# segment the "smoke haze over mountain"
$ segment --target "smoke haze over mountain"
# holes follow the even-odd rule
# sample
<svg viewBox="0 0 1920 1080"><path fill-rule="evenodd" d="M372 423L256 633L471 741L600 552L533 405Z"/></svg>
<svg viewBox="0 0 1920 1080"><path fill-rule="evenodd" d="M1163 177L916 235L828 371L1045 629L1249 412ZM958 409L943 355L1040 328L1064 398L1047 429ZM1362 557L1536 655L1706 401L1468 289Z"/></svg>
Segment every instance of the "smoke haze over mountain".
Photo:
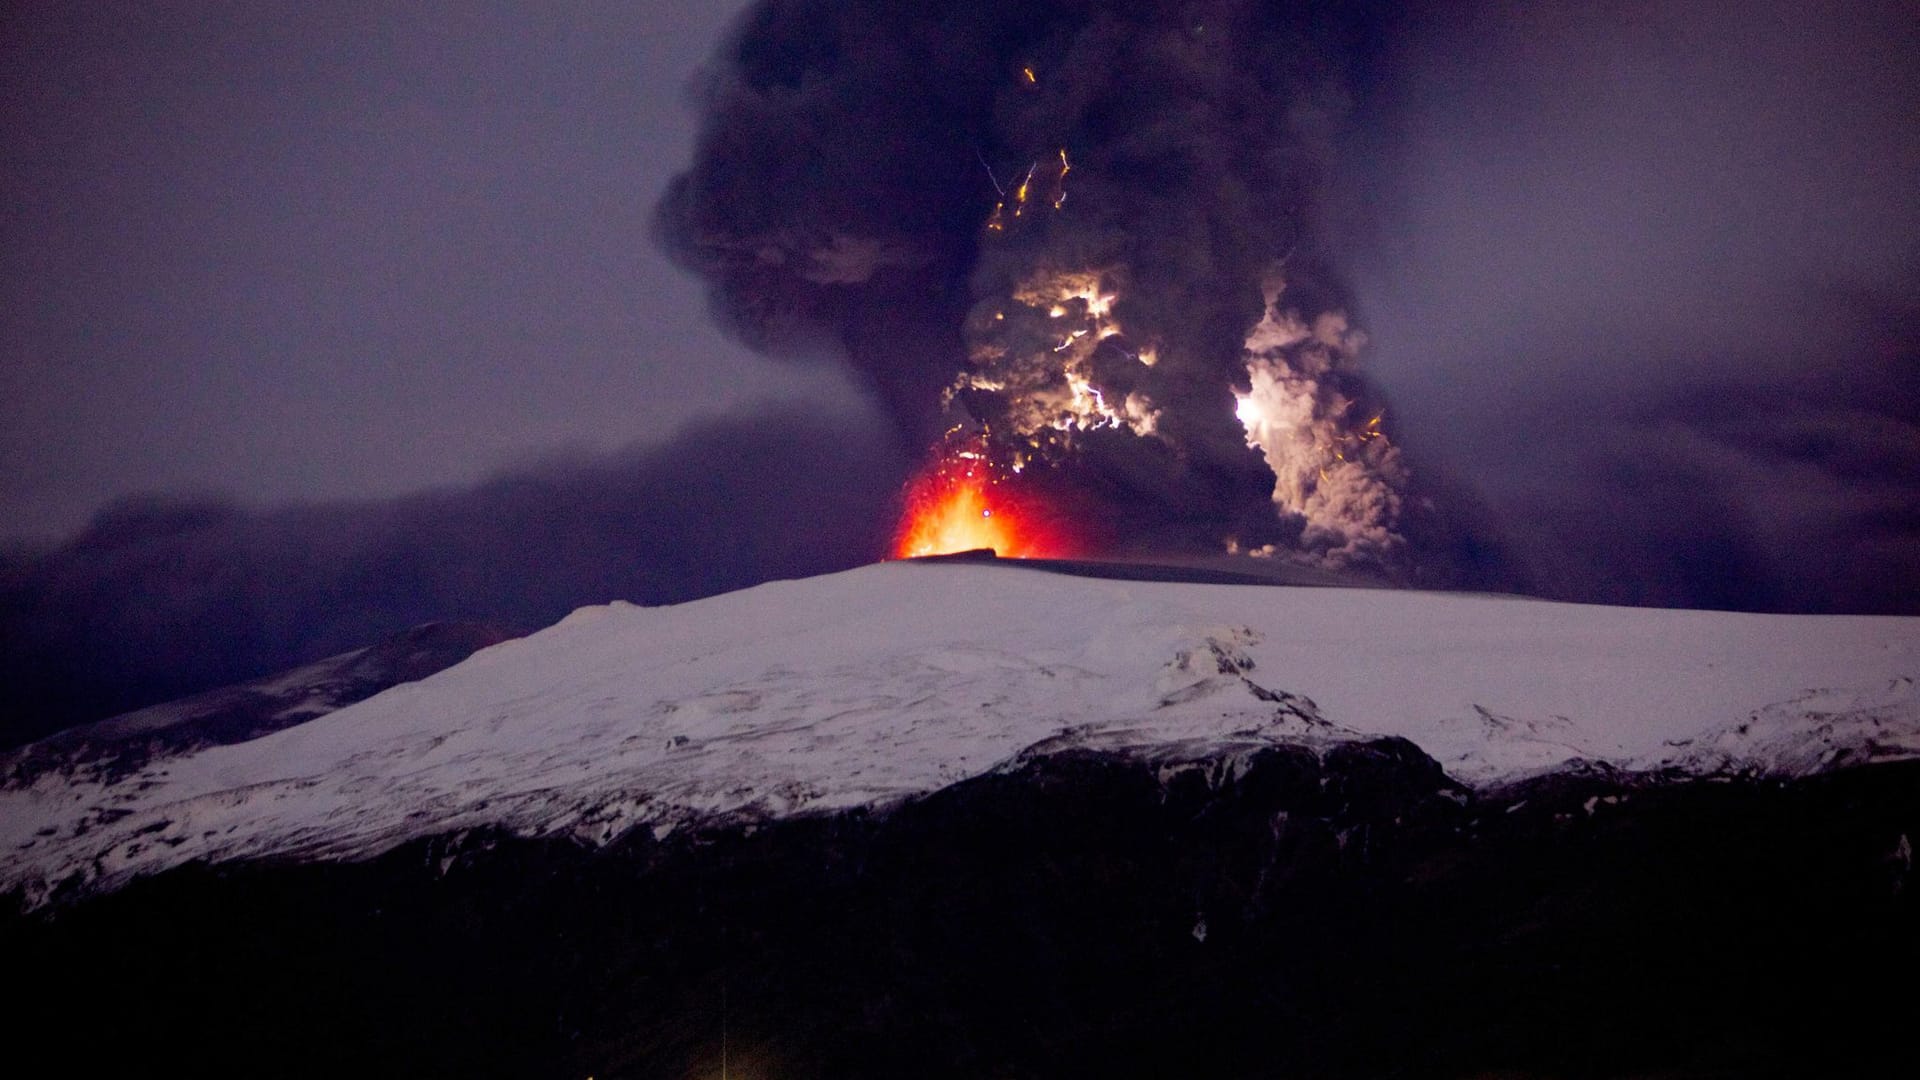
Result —
<svg viewBox="0 0 1920 1080"><path fill-rule="evenodd" d="M1076 2L883 4L769 0L746 7L681 104L633 100L609 90L666 70L641 39L708 42L719 17L667 5L655 17L565 24L505 2L458 28L395 23L393 50L373 49L364 18L261 13L259 25L156 16L147 38L30 10L1 41L26 71L99 79L113 94L62 96L8 82L5 294L8 535L29 535L0 578L0 717L12 739L337 652L425 619L474 615L537 625L582 602L680 599L880 556L915 458L955 424L993 431L1002 464L1088 522L1114 550L1261 548L1423 583L1502 587L1576 600L1771 610L1920 612L1920 17L1904 2L1699 4ZM672 169L653 227L675 259L698 275L724 328L775 365L689 337L645 304L697 305L692 289L648 285L623 261ZM28 525L40 508L89 501L108 508L66 540ZM498 444L578 448L563 463L509 468ZM234 86L279 105L226 120ZM395 405L429 384L444 422ZM355 461L350 484L315 479L335 459ZM734 410L669 440L691 416Z"/></svg>

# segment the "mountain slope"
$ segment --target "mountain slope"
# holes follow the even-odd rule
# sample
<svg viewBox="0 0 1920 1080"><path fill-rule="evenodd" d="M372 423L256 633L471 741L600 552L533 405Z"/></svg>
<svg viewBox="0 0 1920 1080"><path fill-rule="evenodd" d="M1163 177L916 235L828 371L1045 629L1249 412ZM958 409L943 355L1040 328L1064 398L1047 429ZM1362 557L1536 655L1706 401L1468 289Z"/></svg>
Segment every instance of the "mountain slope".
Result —
<svg viewBox="0 0 1920 1080"><path fill-rule="evenodd" d="M210 747L248 741L316 718L401 683L422 679L461 661L477 650L518 636L500 625L478 622L436 622L419 625L374 644L272 675L72 728L0 755L0 788L24 788L50 772L103 784L114 782L158 760Z"/></svg>
<svg viewBox="0 0 1920 1080"><path fill-rule="evenodd" d="M1692 772L1786 774L1920 755L1920 620L1879 617L1792 617L1591 607L1458 595L1085 579L990 565L892 563L652 610L619 604L581 610L543 633L486 649L456 667L282 732L155 762L128 775L50 775L0 794L0 882L32 906L191 862L265 858L366 858L411 840L478 828L601 844L642 825L659 837L679 828L886 806L1065 749L1235 766L1266 747L1327 747L1379 735L1409 738L1458 780L1485 789L1577 761Z"/></svg>

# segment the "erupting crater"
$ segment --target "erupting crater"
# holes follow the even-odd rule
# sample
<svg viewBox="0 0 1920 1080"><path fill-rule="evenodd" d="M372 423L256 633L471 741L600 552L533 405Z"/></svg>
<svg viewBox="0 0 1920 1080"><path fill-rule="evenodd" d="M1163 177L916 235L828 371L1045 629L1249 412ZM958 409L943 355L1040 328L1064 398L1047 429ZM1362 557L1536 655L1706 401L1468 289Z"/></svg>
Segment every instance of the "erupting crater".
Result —
<svg viewBox="0 0 1920 1080"><path fill-rule="evenodd" d="M893 558L912 558L989 548L1002 558L1044 558L1069 556L1074 549L1033 497L1014 490L975 440L944 448L906 488L905 503L893 546Z"/></svg>

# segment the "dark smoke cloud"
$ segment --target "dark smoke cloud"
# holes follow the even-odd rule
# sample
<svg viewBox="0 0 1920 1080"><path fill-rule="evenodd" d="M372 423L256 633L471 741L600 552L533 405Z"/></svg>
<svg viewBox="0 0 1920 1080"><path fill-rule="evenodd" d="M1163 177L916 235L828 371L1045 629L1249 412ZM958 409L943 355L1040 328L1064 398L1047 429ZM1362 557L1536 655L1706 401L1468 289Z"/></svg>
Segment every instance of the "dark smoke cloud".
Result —
<svg viewBox="0 0 1920 1080"><path fill-rule="evenodd" d="M721 49L700 92L706 118L696 160L661 206L659 229L671 251L710 283L712 303L743 337L769 352L841 350L876 383L905 430L925 441L949 421L939 390L970 371L989 387L957 398L974 419L1003 430L1066 399L1057 371L1024 363L1049 332L1042 308L1007 306L1036 273L1092 268L1108 275L1123 336L1083 364L1107 405L1139 399L1157 411L1151 438L1109 428L1072 436L1033 485L1080 497L1117 547L1214 546L1226 538L1389 571L1406 581L1512 587L1573 599L1785 610L1911 610L1919 557L1908 507L1920 494L1912 459L1913 310L1920 230L1920 14L1895 0L1704 5L1644 0L1548 5L1504 1L1328 4L1128 2L887 3L762 0ZM1243 344L1275 279L1285 281L1277 322L1312 332L1275 346L1279 387L1311 406L1305 441L1269 463L1244 447L1230 395L1249 388ZM1008 188L1026 174L1065 207L1007 222ZM1390 444L1365 442L1359 423L1385 403ZM1152 343L1166 361L1148 371L1113 360ZM1299 497L1278 516L1267 499L1276 477ZM1371 346L1322 325L1343 312ZM1066 322L1098 325L1070 302ZM1361 352L1384 395L1353 364Z"/></svg>
<svg viewBox="0 0 1920 1080"><path fill-rule="evenodd" d="M453 618L502 620L536 630L578 606L619 598L644 603L678 602L779 578L821 573L871 561L883 552L907 462L888 438L838 418L778 412L708 423L663 446L509 472L470 490L434 492L389 501L251 510L215 500L129 499L102 510L84 532L54 549L6 558L0 584L0 745L10 745L71 725L339 653L424 621Z"/></svg>
<svg viewBox="0 0 1920 1080"><path fill-rule="evenodd" d="M1352 109L1354 84L1380 24L1375 5L1193 2L766 0L753 6L715 60L699 93L706 117L693 166L672 185L659 211L659 234L681 263L709 280L714 308L749 343L775 353L837 348L874 381L905 430L927 441L956 418L943 391L961 382L957 401L1009 463L1047 466L1030 484L1078 493L1122 544L1342 546L1359 534L1275 510L1275 478L1235 415L1235 393L1250 389L1245 343L1284 282L1281 312L1306 328L1347 302L1319 227L1329 158ZM1301 380L1323 434L1308 484L1333 485L1367 462L1340 449L1378 409L1357 373L1330 364L1320 378ZM1060 338L1075 326L1085 334L1069 349ZM1110 320L1097 303L1113 294Z"/></svg>

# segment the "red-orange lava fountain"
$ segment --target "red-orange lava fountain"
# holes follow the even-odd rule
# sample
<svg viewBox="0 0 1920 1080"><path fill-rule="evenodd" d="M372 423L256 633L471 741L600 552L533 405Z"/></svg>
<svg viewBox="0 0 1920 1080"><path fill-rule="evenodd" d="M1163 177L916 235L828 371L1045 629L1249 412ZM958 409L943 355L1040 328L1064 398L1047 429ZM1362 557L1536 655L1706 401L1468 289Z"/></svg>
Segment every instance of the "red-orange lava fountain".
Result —
<svg viewBox="0 0 1920 1080"><path fill-rule="evenodd" d="M974 440L942 447L934 461L907 486L904 508L893 546L894 558L909 558L989 548L1002 558L1043 558L1070 555L1072 546L1031 499L1014 492Z"/></svg>

